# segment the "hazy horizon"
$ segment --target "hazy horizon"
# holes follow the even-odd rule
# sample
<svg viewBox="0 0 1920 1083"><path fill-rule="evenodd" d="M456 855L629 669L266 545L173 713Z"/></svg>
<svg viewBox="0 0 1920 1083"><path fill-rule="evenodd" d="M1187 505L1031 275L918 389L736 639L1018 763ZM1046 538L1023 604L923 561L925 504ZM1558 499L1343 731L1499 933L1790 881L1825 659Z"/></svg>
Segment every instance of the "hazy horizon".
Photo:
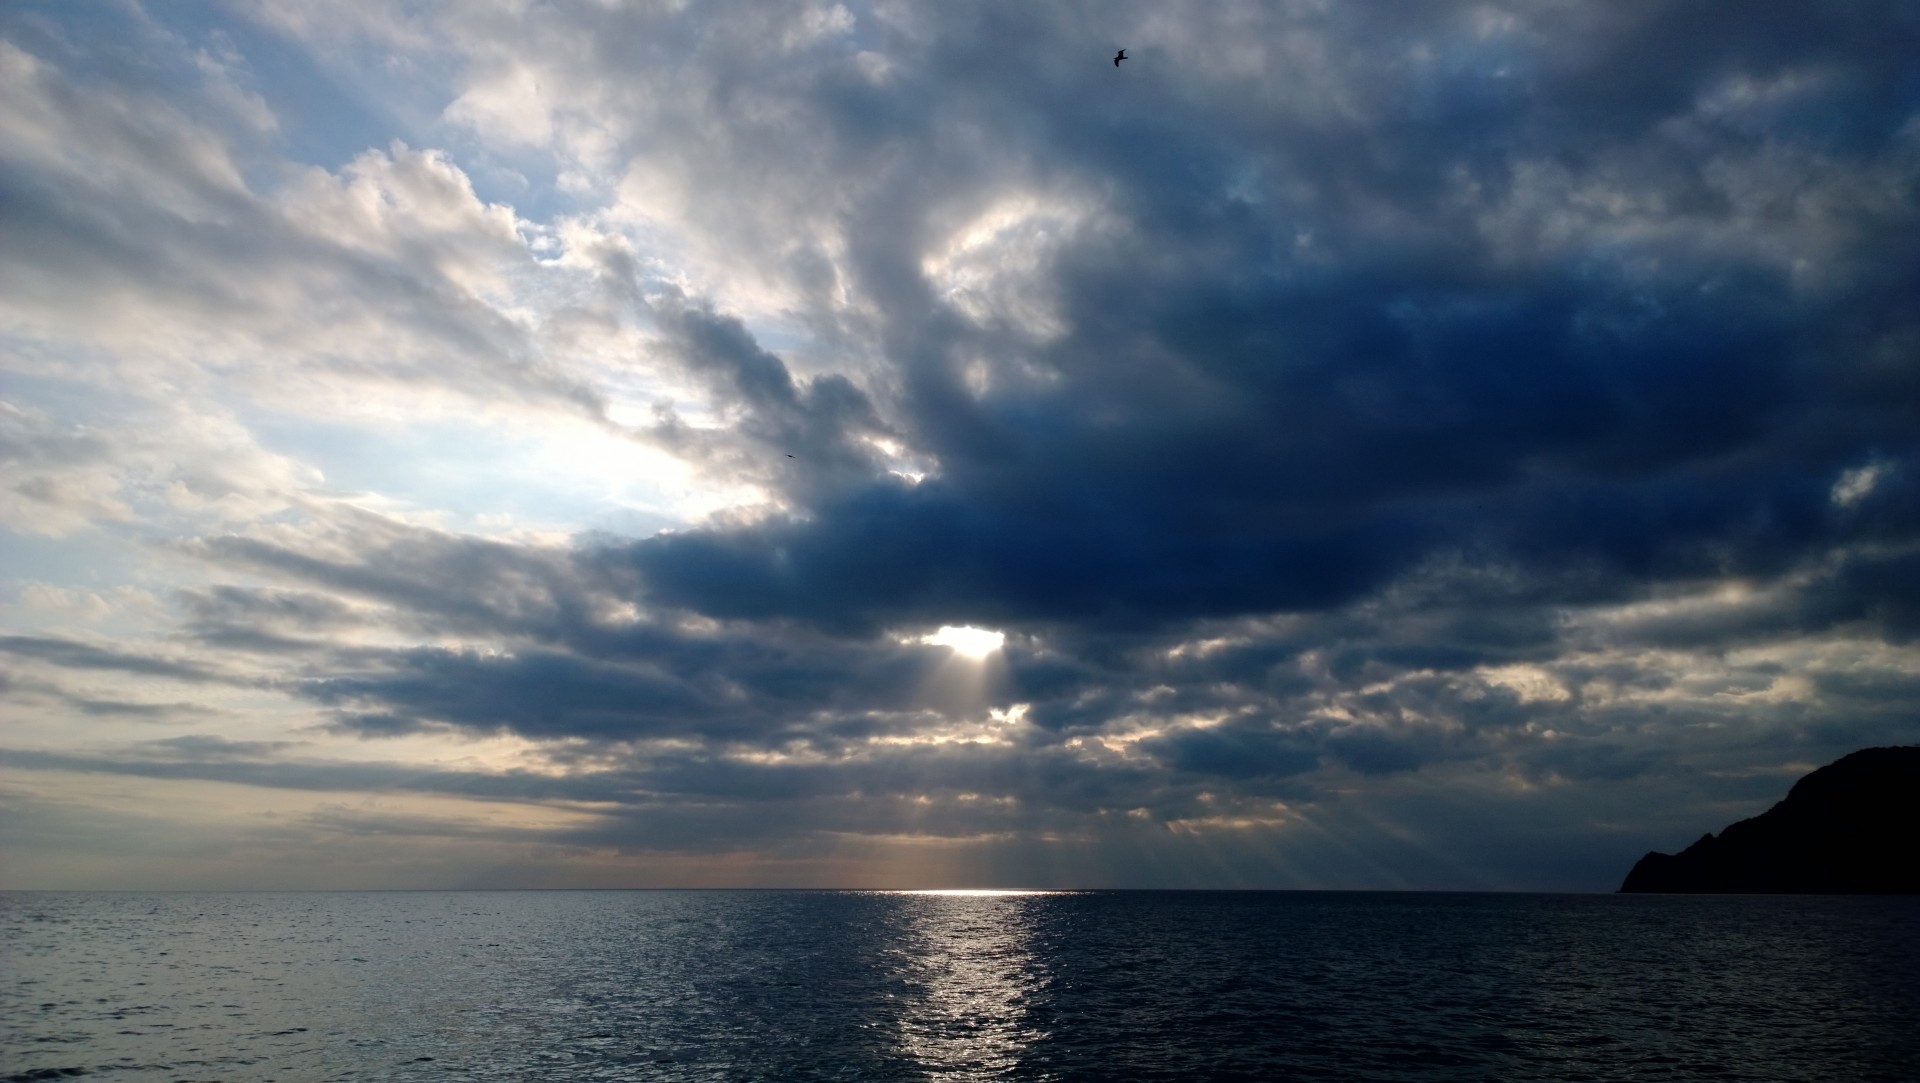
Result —
<svg viewBox="0 0 1920 1083"><path fill-rule="evenodd" d="M1766 810L1802 775L1859 748L1920 742L1920 17L1912 4L1200 3L669 3L242 0L197 4L19 2L0 12L0 888L182 890L741 887L1613 891L1635 861Z"/></svg>

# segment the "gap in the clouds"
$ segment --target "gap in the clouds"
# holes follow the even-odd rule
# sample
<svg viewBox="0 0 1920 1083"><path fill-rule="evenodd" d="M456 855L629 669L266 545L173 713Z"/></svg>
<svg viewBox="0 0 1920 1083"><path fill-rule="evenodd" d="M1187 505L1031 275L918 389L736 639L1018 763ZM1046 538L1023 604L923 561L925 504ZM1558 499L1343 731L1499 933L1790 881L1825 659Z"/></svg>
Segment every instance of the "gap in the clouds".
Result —
<svg viewBox="0 0 1920 1083"><path fill-rule="evenodd" d="M241 78L243 89L260 95L277 120L282 149L293 160L336 170L370 148L384 148L395 138L410 139L421 129L422 103L394 107L383 103L404 102L406 87L391 79L378 79L369 71L330 71L320 65L308 48L270 29L236 18L226 5L158 3L145 7L150 18L183 38L192 48L211 51L229 48L244 62Z"/></svg>
<svg viewBox="0 0 1920 1083"><path fill-rule="evenodd" d="M5 567L5 578L0 584L0 628L10 633L37 633L72 630L75 621L57 614L40 614L31 606L23 604L22 593L30 584L41 584L61 590L104 594L123 587L163 591L179 584L178 568L169 569L167 580L151 577L152 551L106 532L85 529L54 537L26 534L0 528L0 565ZM96 622L100 632L128 632L128 622L111 618Z"/></svg>
<svg viewBox="0 0 1920 1083"><path fill-rule="evenodd" d="M936 632L918 637L917 642L948 647L961 656L979 662L1003 647L1006 637L1004 632L968 626L945 625L939 628Z"/></svg>
<svg viewBox="0 0 1920 1083"><path fill-rule="evenodd" d="M273 415L254 420L254 432L264 445L320 469L328 492L362 494L427 514L447 517L449 526L489 533L488 524L571 532L594 530L644 537L686 521L671 510L680 494L662 482L660 464L650 451L583 422L557 421L550 425L414 420L403 426L381 422L351 424Z"/></svg>
<svg viewBox="0 0 1920 1083"><path fill-rule="evenodd" d="M233 52L241 59L240 82L245 90L259 94L276 119L279 149L291 160L337 172L364 153L385 151L397 140L418 148L448 149L482 201L510 205L520 217L543 221L585 209L580 196L555 185L555 160L541 147L514 154L478 138L472 130L446 120L445 109L456 97L460 60L454 53L412 52L404 68L392 68L387 52L363 43L314 45L289 38L277 28L234 18L220 5L158 4L149 10L153 18L196 48ZM254 177L257 191L271 188L273 178Z"/></svg>

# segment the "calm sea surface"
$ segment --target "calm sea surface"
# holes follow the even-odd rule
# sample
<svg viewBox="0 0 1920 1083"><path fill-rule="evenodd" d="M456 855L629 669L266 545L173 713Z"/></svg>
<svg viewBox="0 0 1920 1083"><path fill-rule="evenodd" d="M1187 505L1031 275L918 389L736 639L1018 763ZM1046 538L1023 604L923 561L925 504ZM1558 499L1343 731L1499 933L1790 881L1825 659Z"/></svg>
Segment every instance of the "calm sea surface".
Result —
<svg viewBox="0 0 1920 1083"><path fill-rule="evenodd" d="M1920 1080L1920 898L1876 898L1116 892L985 897L870 893L717 891L212 894L0 893L0 1079L311 1080L1175 1079L1350 1080Z"/></svg>

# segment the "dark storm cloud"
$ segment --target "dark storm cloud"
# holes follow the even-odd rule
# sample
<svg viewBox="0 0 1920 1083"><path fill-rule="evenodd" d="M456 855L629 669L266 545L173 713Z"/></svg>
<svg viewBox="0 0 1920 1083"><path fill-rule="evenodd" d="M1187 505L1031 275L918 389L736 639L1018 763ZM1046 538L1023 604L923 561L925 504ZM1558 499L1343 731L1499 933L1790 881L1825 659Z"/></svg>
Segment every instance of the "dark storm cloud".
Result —
<svg viewBox="0 0 1920 1083"><path fill-rule="evenodd" d="M1184 522L1179 500L1142 490L1125 477L1107 477L1107 493L1069 487L1070 478L1039 479L1047 464L1033 462L1034 489L1060 489L1026 494L977 493L938 478L917 484L886 480L812 507L806 520L783 519L749 528L696 530L659 536L633 546L631 561L647 578L650 598L720 617L756 619L790 617L857 632L903 623L1109 620L1117 623L1335 604L1408 563L1420 543L1421 523L1396 516L1370 516L1357 523L1302 523L1291 532L1233 536L1202 533ZM1152 498L1174 506L1153 509L1138 502Z"/></svg>
<svg viewBox="0 0 1920 1083"><path fill-rule="evenodd" d="M186 551L218 563L269 571L339 593L392 605L430 627L446 631L524 629L582 621L582 612L596 604L577 582L566 559L534 548L406 526L382 517L349 509L339 512L329 532L333 541L352 536L351 548L295 547L256 537L220 536L189 543ZM347 618L347 610L337 602L231 591L188 595L184 600L197 625L205 629L245 627L298 627L316 631Z"/></svg>
<svg viewBox="0 0 1920 1083"><path fill-rule="evenodd" d="M772 476L797 489L815 489L837 482L841 486L873 476L879 469L871 446L863 446L860 438L890 435L864 393L843 375L828 374L797 381L782 360L762 348L740 320L669 296L650 306L656 322L687 368L725 403L735 423L721 434L694 431L674 417L653 429L656 437L681 454L735 476Z"/></svg>
<svg viewBox="0 0 1920 1083"><path fill-rule="evenodd" d="M1917 342L1915 233L1911 63L1872 30L1899 22L1892 6L1791 14L1674 5L1557 27L1536 11L1429 7L1379 23L1362 12L1300 20L1268 10L1244 36L1272 62L1256 72L1207 72L1202 41L1143 55L1141 73L1062 74L1079 28L1058 12L994 10L941 19L907 43L906 86L883 89L926 126L881 126L924 151L918 166L864 177L870 202L844 222L860 286L879 303L900 435L939 466L927 482L787 483L793 516L661 535L629 549L652 600L730 619L793 618L852 633L927 621L1168 623L1197 617L1340 607L1388 585L1434 555L1463 550L1508 566L1547 602L1623 601L1662 581L1781 576L1866 540L1913 545L1915 526L1839 514L1830 495L1836 476L1876 457L1911 461L1920 429L1920 376L1901 345ZM1061 333L1023 340L944 303L920 262L968 185L1097 188L1113 224L1060 238L1029 288L1054 300ZM798 385L737 325L705 316L685 337L722 372L753 417L794 417ZM828 76L787 102L848 174L865 163L876 94ZM1284 43L1292 29L1323 36L1338 68L1289 71ZM968 388L963 371L973 355L1001 374L1020 364L1046 376ZM1332 116L1286 98L1306 89L1349 104ZM933 140L947 123L991 133L983 142Z"/></svg>
<svg viewBox="0 0 1920 1083"><path fill-rule="evenodd" d="M503 730L534 738L583 738L604 741L674 738L774 747L797 742L828 751L981 709L982 702L940 680L946 649L904 644L857 644L803 639L791 642L739 632L687 635L656 627L626 627L574 642L571 649L525 645L511 651L465 651L427 648L338 652L317 663L333 676L288 681L280 687L292 694L339 709L338 726L366 736L408 732L430 722L481 731Z"/></svg>
<svg viewBox="0 0 1920 1083"><path fill-rule="evenodd" d="M1526 766L1538 775L1583 781L1621 781L1634 778L1659 764L1662 759L1653 750L1629 750L1613 744L1590 741L1569 741L1550 744L1540 748L1527 757Z"/></svg>
<svg viewBox="0 0 1920 1083"><path fill-rule="evenodd" d="M1067 8L853 14L848 35L805 46L809 65L742 63L735 20L578 12L529 31L529 57L583 32L593 49L569 80L621 87L606 41L665 41L696 60L669 92L707 132L684 162L717 237L773 242L771 206L842 232L848 257L833 273L871 303L884 366L861 387L841 376L798 377L735 317L674 295L649 306L664 339L729 412L722 430L657 429L686 453L782 489L791 514L667 534L599 552L595 570L631 573L644 600L727 620L808 622L841 635L967 620L1000 626L1174 626L1195 618L1341 608L1388 587L1440 556L1500 565L1536 604L1627 601L1663 581L1782 577L1857 543L1914 544L1915 524L1834 507L1834 479L1868 461L1913 462L1920 378L1901 344L1920 341L1914 235L1910 60L1890 45L1897 5L1745 14L1689 5L1551 15L1524 7L1426 5L1418 12L1211 9L1141 49L1138 71L1066 64L1087 29ZM999 293L969 309L927 269L927 253L995 193L1080 199L1100 225L1057 231L1013 292L1046 300L1056 330L1025 333ZM500 548L475 543L461 576L417 566L375 589L415 610L447 607L450 579L499 581ZM1486 597L1457 597L1463 616L1417 641L1352 648L1386 665L1467 666L1486 656L1453 634ZM865 436L894 436L936 468L917 486L881 471ZM886 80L864 79L839 49L877 47L893 62ZM537 577L509 624L576 588ZM510 616L491 599L472 612L481 624ZM984 390L967 384L970 363L991 374ZM1897 508L1885 480L1865 499ZM777 191L738 179L782 175Z"/></svg>
<svg viewBox="0 0 1920 1083"><path fill-rule="evenodd" d="M1159 756L1169 767L1179 771L1236 780L1264 780L1301 774L1317 766L1321 755L1311 734L1292 734L1255 726L1225 726L1217 728L1190 729L1142 743L1146 750Z"/></svg>
<svg viewBox="0 0 1920 1083"><path fill-rule="evenodd" d="M340 532L307 549L254 538L223 537L202 541L191 550L223 563L264 570L390 608L378 617L426 634L488 634L514 644L506 650L335 648L328 634L370 616L324 594L230 588L185 594L191 630L201 641L227 648L291 656L296 668L281 687L330 706L354 707L339 724L363 733L401 732L423 720L548 737L716 736L776 742L817 724L821 741L857 736L879 725L862 719L870 712L942 708L940 689L926 685L947 650L895 642L849 642L808 631L731 625L692 631L622 612L635 587L631 575L604 560L596 547L544 551L472 539L353 514ZM807 722L813 712L828 712L830 722Z"/></svg>
<svg viewBox="0 0 1920 1083"><path fill-rule="evenodd" d="M1841 632L1863 634L1895 644L1909 643L1920 631L1920 612L1913 600L1920 596L1920 554L1906 552L1891 556L1856 552L1835 560L1793 582L1756 596L1623 622L1613 630L1618 642L1688 649L1725 649L1789 637Z"/></svg>
<svg viewBox="0 0 1920 1083"><path fill-rule="evenodd" d="M279 789L331 791L407 791L479 798L541 800L625 800L633 797L630 787L599 784L594 780L576 778L562 782L530 772L485 773L424 771L416 765L321 762L265 756L267 749L246 747L250 742L229 742L223 746L217 737L197 738L208 747L152 747L113 754L52 752L32 749L5 749L6 763L19 768L126 775L146 778L215 781Z"/></svg>
<svg viewBox="0 0 1920 1083"><path fill-rule="evenodd" d="M716 712L678 677L626 667L613 667L563 654L530 652L505 662L474 653L419 648L392 659L395 665L383 673L326 678L300 687L301 694L327 704L375 704L400 710L404 714L457 723L479 729L508 728L532 737L581 736L606 733L623 737L651 736L713 726Z"/></svg>
<svg viewBox="0 0 1920 1083"><path fill-rule="evenodd" d="M321 562L287 551L262 566L303 571L325 586L351 585L363 597L404 607L429 588L458 629L486 628L518 645L501 650L319 648L277 687L339 709L336 726L370 737L435 726L614 742L666 738L763 748L802 747L837 762L867 742L997 707L1026 706L1016 743L1034 752L1132 720L1163 727L1166 719L1228 715L1238 720L1216 730L1175 725L1139 746L1151 762L1189 775L1280 779L1326 763L1373 775L1492 755L1529 724L1599 734L1617 726L1640 727L1632 709L1601 710L1568 690L1593 685L1628 693L1658 693L1675 679L1621 656L1610 662L1563 660L1563 653L1591 639L1621 651L1671 644L1685 614L1569 629L1550 606L1516 601L1480 577L1447 570L1405 583L1398 597L1349 612L1183 626L1179 638L1086 625L1008 641L978 692L943 706L937 679L945 649L812 632L800 625L738 620L694 629L656 620L604 617L629 581L618 575L620 548L523 555L548 583L567 583L571 604L493 606L478 600L497 590L500 576L441 574L430 582L401 573L461 568L465 539L391 524L365 552ZM198 610L274 628L302 613L332 622L343 610L302 594L229 591L192 599ZM1512 663L1549 666L1560 698L1526 699L1472 671ZM1783 673L1778 666L1755 665L1732 691L1760 692ZM1738 605L1707 617L1716 629L1745 618ZM407 611L422 629L438 625L435 612ZM1474 607L1475 585L1496 604ZM245 552L257 558L273 548L258 542ZM511 546L493 554L511 568Z"/></svg>

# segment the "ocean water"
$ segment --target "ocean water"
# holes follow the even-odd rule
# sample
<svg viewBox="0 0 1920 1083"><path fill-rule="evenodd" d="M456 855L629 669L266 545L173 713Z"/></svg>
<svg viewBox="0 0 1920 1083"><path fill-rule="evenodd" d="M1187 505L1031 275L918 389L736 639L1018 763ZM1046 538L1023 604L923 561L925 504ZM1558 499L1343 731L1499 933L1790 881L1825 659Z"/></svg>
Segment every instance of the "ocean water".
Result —
<svg viewBox="0 0 1920 1083"><path fill-rule="evenodd" d="M1920 1080L1920 898L1589 896L1207 892L1106 892L991 896L769 891L0 894L0 1079L229 1080L1494 1080Z"/></svg>

